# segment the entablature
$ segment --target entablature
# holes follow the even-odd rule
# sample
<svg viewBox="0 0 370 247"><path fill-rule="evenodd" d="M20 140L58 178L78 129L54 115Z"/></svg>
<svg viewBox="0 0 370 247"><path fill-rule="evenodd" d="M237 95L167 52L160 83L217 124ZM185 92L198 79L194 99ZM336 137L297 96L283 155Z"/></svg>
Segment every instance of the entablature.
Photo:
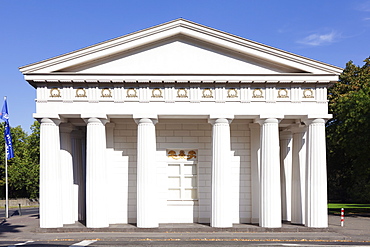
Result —
<svg viewBox="0 0 370 247"><path fill-rule="evenodd" d="M326 84L331 84L337 82L338 76L334 74L309 74L304 73L300 74L257 74L235 75L217 75L209 74L201 75L197 74L183 75L179 74L165 75L88 75L75 74L73 75L53 74L25 75L25 79L32 85L35 87L45 84L97 84L140 84L144 83L151 84L166 84L170 83L181 84L187 83L194 84L223 84L246 84L250 83L257 84Z"/></svg>
<svg viewBox="0 0 370 247"><path fill-rule="evenodd" d="M105 102L113 102L117 103L130 102L138 102L142 103L157 102L164 102L168 103L181 102L199 103L202 102L214 102L218 103L233 102L247 103L254 102L263 102L267 103L286 102L296 103L303 102L308 102L327 103L327 85L316 81L287 83L268 82L232 83L219 83L214 82L202 83L177 82L167 83L160 82L156 83L141 83L113 84L109 83L101 84L73 84L45 83L37 87L37 103L58 102L70 103L73 102L88 102L92 103Z"/></svg>

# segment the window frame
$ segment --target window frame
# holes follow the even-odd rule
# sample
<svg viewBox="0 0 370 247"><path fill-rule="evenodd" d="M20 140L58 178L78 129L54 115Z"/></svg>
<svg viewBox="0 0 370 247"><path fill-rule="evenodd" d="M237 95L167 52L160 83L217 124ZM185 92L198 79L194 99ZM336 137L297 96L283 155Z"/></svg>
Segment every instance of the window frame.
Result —
<svg viewBox="0 0 370 247"><path fill-rule="evenodd" d="M199 199L199 169L198 162L197 158L192 158L188 160L184 158L180 159L176 159L172 158L169 154L169 150L167 150L167 202L171 204L172 203L181 202L193 204L197 203ZM191 169L195 169L195 174L188 174L184 172L187 170L183 169L188 165L195 166L195 167ZM185 178L190 178L195 179L195 186L185 186ZM175 178L179 178L179 183L180 183L178 187L174 186L171 186L171 182L168 180L172 177ZM170 165L175 166L179 166L179 174L170 174ZM179 198L171 197L170 189L179 190ZM186 197L186 190L195 190L195 192L190 192L192 196L195 193L195 198L190 198ZM193 151L197 154L199 150L189 150L187 148L186 153ZM175 149L176 154L180 151L184 151L184 149Z"/></svg>

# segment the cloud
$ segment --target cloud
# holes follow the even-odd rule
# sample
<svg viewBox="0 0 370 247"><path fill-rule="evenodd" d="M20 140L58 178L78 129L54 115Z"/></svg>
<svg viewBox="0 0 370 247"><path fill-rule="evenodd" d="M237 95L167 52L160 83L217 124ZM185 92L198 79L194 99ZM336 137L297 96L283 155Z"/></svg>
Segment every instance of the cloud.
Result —
<svg viewBox="0 0 370 247"><path fill-rule="evenodd" d="M281 27L282 28L277 29L277 32L282 34L285 33L291 32L291 28L289 24L287 24Z"/></svg>
<svg viewBox="0 0 370 247"><path fill-rule="evenodd" d="M359 11L368 12L370 12L370 1L366 1L362 2L363 3L357 5L355 9Z"/></svg>
<svg viewBox="0 0 370 247"><path fill-rule="evenodd" d="M315 33L308 36L302 39L297 41L299 43L312 46L318 46L327 44L335 42L339 36L336 32L332 31L332 32L324 34Z"/></svg>

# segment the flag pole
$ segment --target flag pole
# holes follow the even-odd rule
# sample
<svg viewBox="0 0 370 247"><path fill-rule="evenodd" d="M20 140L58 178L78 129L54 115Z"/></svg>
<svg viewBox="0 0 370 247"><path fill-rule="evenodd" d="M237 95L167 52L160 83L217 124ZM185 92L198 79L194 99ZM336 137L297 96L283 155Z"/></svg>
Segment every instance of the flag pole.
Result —
<svg viewBox="0 0 370 247"><path fill-rule="evenodd" d="M5 195L6 199L5 210L5 217L9 219L9 209L8 180L8 164L7 160L13 158L14 156L14 150L13 152L11 133L9 122L9 118L7 105L6 96L4 98L4 102L2 110L0 113L0 119L4 121L5 121L4 131L5 151L5 188Z"/></svg>
<svg viewBox="0 0 370 247"><path fill-rule="evenodd" d="M6 199L5 208L6 206L5 213L5 217L8 218L9 218L9 206L8 189L8 178L7 155L7 145L5 141L5 178L6 182L5 180L6 185L5 192Z"/></svg>

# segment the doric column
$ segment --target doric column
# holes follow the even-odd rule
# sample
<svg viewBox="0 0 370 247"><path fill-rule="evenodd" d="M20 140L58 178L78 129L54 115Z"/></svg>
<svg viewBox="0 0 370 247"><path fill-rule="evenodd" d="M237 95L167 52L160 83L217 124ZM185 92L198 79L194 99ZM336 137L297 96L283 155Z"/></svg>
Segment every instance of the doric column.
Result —
<svg viewBox="0 0 370 247"><path fill-rule="evenodd" d="M282 220L287 221L291 221L291 193L292 169L292 133L289 131L281 131L280 134L280 163L281 169L281 196L282 216Z"/></svg>
<svg viewBox="0 0 370 247"><path fill-rule="evenodd" d="M155 125L157 121L149 118L135 119L138 125L137 148L137 227L146 228L157 227L159 226L158 219L158 212L156 200L156 182L155 178L156 170L156 159L155 155L156 147Z"/></svg>
<svg viewBox="0 0 370 247"><path fill-rule="evenodd" d="M106 161L106 135L105 126L106 120L92 117L87 120L86 152L86 223L87 227L96 228L105 227L109 226L107 214L106 199L106 191L108 188L107 184Z"/></svg>
<svg viewBox="0 0 370 247"><path fill-rule="evenodd" d="M279 137L278 120L274 118L267 118L258 122L261 124L261 142L260 187L260 212L259 225L262 227L269 227L274 228L281 227L281 204L280 181L280 170L279 147Z"/></svg>
<svg viewBox="0 0 370 247"><path fill-rule="evenodd" d="M326 160L325 125L325 119L314 119L304 121L308 125L307 142L308 140L306 157L307 155L306 186L306 218L305 225L309 227L328 227L327 202L327 185Z"/></svg>
<svg viewBox="0 0 370 247"><path fill-rule="evenodd" d="M84 130L78 129L80 130L75 130L71 132L72 138L73 161L74 185L74 213L75 211L74 217L75 221L85 221L86 219L86 159L86 136Z"/></svg>
<svg viewBox="0 0 370 247"><path fill-rule="evenodd" d="M291 216L291 224L305 224L305 190L306 158L306 133L307 129L304 125L300 125L292 129L293 135L293 146L292 171L292 193Z"/></svg>
<svg viewBox="0 0 370 247"><path fill-rule="evenodd" d="M260 131L260 125L256 123L251 123L249 125L251 132L251 138L250 136L251 144L251 192L252 196L251 200L252 206L252 214L251 223L256 224L260 223L259 222L259 199L260 193L259 189L260 183Z"/></svg>
<svg viewBox="0 0 370 247"><path fill-rule="evenodd" d="M72 151L71 136L71 132L73 129L73 125L69 123L62 123L60 126L60 149L61 147L60 156L61 166L62 188L62 193L63 215L63 224L71 224L75 223L74 193L74 181Z"/></svg>
<svg viewBox="0 0 370 247"><path fill-rule="evenodd" d="M220 118L209 121L213 126L213 134L212 165L212 204L211 227L232 227L232 220L230 212L230 201L231 167L230 126L230 120L223 118Z"/></svg>
<svg viewBox="0 0 370 247"><path fill-rule="evenodd" d="M40 134L40 228L54 228L63 226L63 217L61 185L60 149L59 128L60 120L45 118L41 119Z"/></svg>

